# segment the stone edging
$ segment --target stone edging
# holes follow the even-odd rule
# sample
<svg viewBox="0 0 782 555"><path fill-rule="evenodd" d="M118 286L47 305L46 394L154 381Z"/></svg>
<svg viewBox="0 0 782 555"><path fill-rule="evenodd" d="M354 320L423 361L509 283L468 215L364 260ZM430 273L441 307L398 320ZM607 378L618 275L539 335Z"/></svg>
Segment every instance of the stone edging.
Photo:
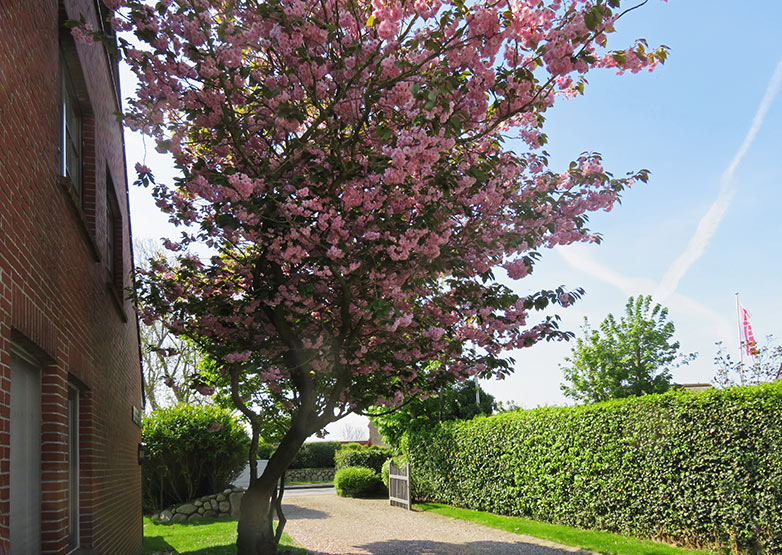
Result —
<svg viewBox="0 0 782 555"><path fill-rule="evenodd" d="M204 496L192 501L165 509L151 516L151 520L158 522L175 522L200 520L207 518L233 518L239 516L240 506L245 490L241 488L227 488L220 493Z"/></svg>
<svg viewBox="0 0 782 555"><path fill-rule="evenodd" d="M293 469L289 469L286 471L285 478L286 482L305 482L328 481L333 481L335 473L335 469L333 468L315 468Z"/></svg>

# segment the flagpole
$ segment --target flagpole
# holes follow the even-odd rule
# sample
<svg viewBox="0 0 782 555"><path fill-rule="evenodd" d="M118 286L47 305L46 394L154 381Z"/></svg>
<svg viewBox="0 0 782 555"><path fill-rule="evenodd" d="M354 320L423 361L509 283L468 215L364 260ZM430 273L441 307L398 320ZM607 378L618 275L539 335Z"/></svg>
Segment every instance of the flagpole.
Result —
<svg viewBox="0 0 782 555"><path fill-rule="evenodd" d="M735 293L736 299L737 325L738 335L738 343L740 354L740 361L743 368L744 349L743 347L742 334L742 321L740 308L739 297L739 293L737 292Z"/></svg>

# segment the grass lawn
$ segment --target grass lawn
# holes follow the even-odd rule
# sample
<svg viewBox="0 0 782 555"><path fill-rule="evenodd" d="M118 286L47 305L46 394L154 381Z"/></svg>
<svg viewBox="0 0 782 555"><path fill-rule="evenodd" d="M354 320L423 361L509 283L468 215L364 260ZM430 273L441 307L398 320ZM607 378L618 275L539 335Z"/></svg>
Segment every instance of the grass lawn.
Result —
<svg viewBox="0 0 782 555"><path fill-rule="evenodd" d="M665 544L594 530L584 530L573 527L539 522L518 517L502 516L484 512L458 508L436 503L423 503L414 505L419 509L462 520L468 521L514 533L523 534L604 554L629 555L682 555L686 554L713 555L712 551L695 550L676 547Z"/></svg>
<svg viewBox="0 0 782 555"><path fill-rule="evenodd" d="M144 539L144 554L161 553L166 553L210 555L236 555L237 521L223 519L173 523L155 523L145 517L143 521ZM309 555L309 551L298 546L287 534L283 533L278 553L292 555Z"/></svg>

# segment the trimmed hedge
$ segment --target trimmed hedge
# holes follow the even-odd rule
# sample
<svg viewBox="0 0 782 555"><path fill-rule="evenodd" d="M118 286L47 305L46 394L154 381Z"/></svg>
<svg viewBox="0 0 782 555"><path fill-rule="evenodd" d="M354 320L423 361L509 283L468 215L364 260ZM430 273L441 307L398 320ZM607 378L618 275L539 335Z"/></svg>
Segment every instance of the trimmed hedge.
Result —
<svg viewBox="0 0 782 555"><path fill-rule="evenodd" d="M334 455L340 446L340 442L309 442L303 444L296 456L289 467L291 469L318 468L332 468L335 466ZM259 444L258 453L258 459L270 459L276 449L276 445L265 443Z"/></svg>
<svg viewBox="0 0 782 555"><path fill-rule="evenodd" d="M366 467L348 467L338 470L335 475L334 484L337 495L344 497L370 497L382 493L383 489L383 485L380 477L378 473Z"/></svg>
<svg viewBox="0 0 782 555"><path fill-rule="evenodd" d="M673 392L575 407L533 409L478 418L468 422L448 422L405 438L405 447L411 463L414 492L418 499L587 528L594 528L697 546L726 546L733 552L782 553L782 383L714 390L701 393Z"/></svg>
<svg viewBox="0 0 782 555"><path fill-rule="evenodd" d="M242 425L227 410L214 406L199 406L182 404L157 410L144 417L142 423L142 440L146 445L147 457L142 466L142 495L143 509L147 513L220 491L229 484L240 474L246 463L250 440Z"/></svg>
<svg viewBox="0 0 782 555"><path fill-rule="evenodd" d="M293 469L304 468L331 468L335 466L335 453L339 447L339 442L309 442L303 444L289 468Z"/></svg>
<svg viewBox="0 0 782 555"><path fill-rule="evenodd" d="M388 448L377 446L359 449L342 449L337 451L334 456L335 468L338 470L349 467L364 467L372 469L376 473L380 473L384 462L392 456Z"/></svg>

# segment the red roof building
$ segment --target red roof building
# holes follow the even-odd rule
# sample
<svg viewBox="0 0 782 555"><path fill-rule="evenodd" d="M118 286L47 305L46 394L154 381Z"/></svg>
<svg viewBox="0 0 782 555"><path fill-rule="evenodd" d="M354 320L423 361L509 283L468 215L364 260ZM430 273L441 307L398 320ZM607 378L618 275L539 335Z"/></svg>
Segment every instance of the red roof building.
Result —
<svg viewBox="0 0 782 555"><path fill-rule="evenodd" d="M0 554L58 553L132 554L141 552L142 536L138 417L143 405L137 321L124 289L131 285L132 258L122 129L114 115L120 108L116 58L101 44L75 43L63 22L82 17L98 29L108 12L99 0L0 0Z"/></svg>

